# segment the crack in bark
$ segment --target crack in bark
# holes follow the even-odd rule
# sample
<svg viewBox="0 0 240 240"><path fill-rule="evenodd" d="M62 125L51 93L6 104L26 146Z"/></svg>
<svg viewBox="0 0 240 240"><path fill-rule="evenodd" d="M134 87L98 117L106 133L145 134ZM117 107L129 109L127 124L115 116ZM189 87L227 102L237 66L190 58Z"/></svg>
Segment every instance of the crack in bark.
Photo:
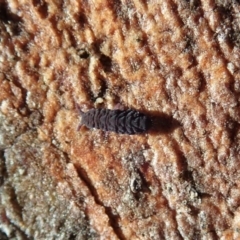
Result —
<svg viewBox="0 0 240 240"><path fill-rule="evenodd" d="M106 213L109 219L110 224L115 233L118 237L120 240L124 240L126 239L118 223L119 216L114 215L111 208L104 205L104 204L100 199L96 190L88 176L86 172L83 168L77 167L75 166L76 169L79 177L86 185L88 188L96 203L101 206L104 207Z"/></svg>

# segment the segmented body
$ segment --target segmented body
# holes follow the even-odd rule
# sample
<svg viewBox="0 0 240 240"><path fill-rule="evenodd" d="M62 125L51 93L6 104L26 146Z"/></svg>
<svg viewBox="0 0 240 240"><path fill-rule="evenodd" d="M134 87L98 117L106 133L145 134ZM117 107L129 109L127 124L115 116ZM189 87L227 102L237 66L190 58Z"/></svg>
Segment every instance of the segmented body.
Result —
<svg viewBox="0 0 240 240"><path fill-rule="evenodd" d="M81 125L84 125L89 128L93 128L100 129L106 131L112 131L117 133L126 134L130 134L128 135L140 133L147 131L151 125L151 120L145 115L134 110L120 110L98 109L91 109L85 113L81 113L82 117L81 121Z"/></svg>

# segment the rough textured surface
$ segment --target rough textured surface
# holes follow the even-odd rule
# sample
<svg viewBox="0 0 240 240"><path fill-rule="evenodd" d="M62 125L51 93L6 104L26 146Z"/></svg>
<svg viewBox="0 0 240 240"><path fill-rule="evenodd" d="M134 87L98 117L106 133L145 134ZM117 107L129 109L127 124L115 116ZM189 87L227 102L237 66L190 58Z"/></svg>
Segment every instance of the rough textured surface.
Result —
<svg viewBox="0 0 240 240"><path fill-rule="evenodd" d="M223 1L198 0L184 1L101 0L89 1L0 0L0 239L204 239L240 239L240 112L240 2L235 0ZM145 134L131 136L86 129L76 131L80 119L75 105L107 108L111 109L118 103L152 116L155 122L152 130Z"/></svg>

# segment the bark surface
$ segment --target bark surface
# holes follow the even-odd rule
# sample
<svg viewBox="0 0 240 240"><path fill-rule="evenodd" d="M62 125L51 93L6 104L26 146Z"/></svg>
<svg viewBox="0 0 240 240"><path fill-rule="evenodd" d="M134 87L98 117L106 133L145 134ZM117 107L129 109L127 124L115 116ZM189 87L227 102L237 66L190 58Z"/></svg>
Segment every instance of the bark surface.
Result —
<svg viewBox="0 0 240 240"><path fill-rule="evenodd" d="M0 5L0 239L160 239L240 239L240 233L240 28L240 2L235 0L223 1L196 0L186 1L167 0L163 1L123 0L97 0L93 1L1 0ZM133 135L122 135L91 129L77 129L81 119L75 106L113 109L119 102L122 106L145 113L153 118L153 128L145 134Z"/></svg>

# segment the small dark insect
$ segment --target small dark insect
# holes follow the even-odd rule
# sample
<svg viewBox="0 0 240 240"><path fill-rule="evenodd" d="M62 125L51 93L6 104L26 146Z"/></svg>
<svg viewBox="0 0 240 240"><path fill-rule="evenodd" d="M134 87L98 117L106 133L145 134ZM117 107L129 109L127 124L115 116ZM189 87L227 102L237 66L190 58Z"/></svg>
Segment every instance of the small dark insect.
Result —
<svg viewBox="0 0 240 240"><path fill-rule="evenodd" d="M119 110L99 109L91 109L85 113L80 110L80 113L82 117L81 121L80 126L84 125L89 128L93 128L100 129L106 131L112 131L117 133L126 134L130 135L144 132L148 130L151 126L151 119L142 113L131 109L127 110Z"/></svg>

